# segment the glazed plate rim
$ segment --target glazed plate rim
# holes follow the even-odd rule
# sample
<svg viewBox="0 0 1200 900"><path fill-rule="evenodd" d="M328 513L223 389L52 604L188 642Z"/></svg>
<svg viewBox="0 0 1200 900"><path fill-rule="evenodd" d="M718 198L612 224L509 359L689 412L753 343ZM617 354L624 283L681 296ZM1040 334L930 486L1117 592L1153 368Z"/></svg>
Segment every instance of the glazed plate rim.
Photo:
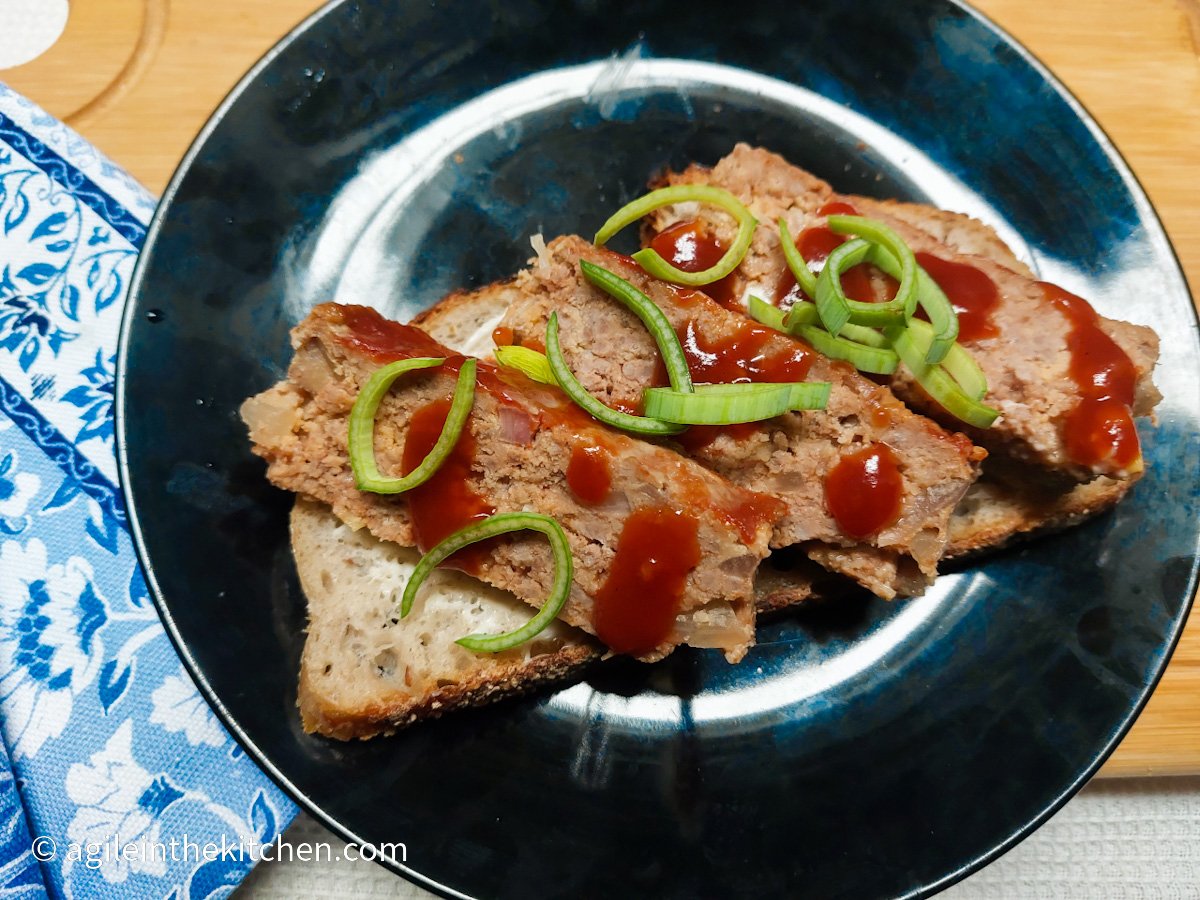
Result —
<svg viewBox="0 0 1200 900"><path fill-rule="evenodd" d="M334 10L351 0L330 0L285 35L235 84L190 145L163 194L152 219L132 278L122 320L118 354L115 404L118 469L129 518L129 527L149 590L172 644L212 710L256 764L293 800L336 834L350 843L362 843L358 835L298 787L247 734L241 724L215 691L177 627L171 608L159 584L143 538L143 527L130 483L126 431L126 411L128 345L140 310L143 281L160 232L180 186L199 154L232 108L276 58ZM1126 735L1156 687L1179 640L1195 593L1198 565L1194 558L1184 586L1185 594L1168 639L1162 661L1128 715L1089 764L1037 814L995 846L940 878L902 896L909 898L929 896L958 881L997 858L1047 821L1092 777ZM1124 188L1129 193L1152 240L1165 243L1174 259L1175 271L1171 273L1187 289L1186 278L1164 228L1140 183L1109 137L1074 96L1028 49L988 18L960 0L944 0L973 17L998 36L1035 71L1072 109L1120 177ZM435 880L406 864L382 863L417 884L448 897L470 897ZM1200 321L1193 304L1192 315Z"/></svg>

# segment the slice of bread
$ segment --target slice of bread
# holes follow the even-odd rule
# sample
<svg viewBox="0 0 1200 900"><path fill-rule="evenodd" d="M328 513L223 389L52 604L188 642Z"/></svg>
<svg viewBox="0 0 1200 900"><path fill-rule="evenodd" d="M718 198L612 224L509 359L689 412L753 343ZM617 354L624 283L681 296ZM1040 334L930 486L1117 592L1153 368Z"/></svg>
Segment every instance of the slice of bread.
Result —
<svg viewBox="0 0 1200 900"><path fill-rule="evenodd" d="M308 604L309 626L301 664L298 702L305 730L340 739L366 738L460 706L478 705L565 677L602 655L604 649L587 635L556 620L531 642L502 653L477 653L457 645L454 640L471 633L498 633L512 630L529 620L530 608L514 596L456 571L438 570L430 577L407 617L400 619L397 611L402 591L421 554L348 527L325 505L301 496L296 499L290 520L294 558Z"/></svg>

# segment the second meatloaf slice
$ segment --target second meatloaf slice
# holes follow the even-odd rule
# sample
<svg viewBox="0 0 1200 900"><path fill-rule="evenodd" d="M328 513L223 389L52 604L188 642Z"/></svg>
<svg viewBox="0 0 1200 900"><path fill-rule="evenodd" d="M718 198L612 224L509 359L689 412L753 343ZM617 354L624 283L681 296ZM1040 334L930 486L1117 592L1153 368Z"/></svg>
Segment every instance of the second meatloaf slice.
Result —
<svg viewBox="0 0 1200 900"><path fill-rule="evenodd" d="M787 507L770 541L773 548L802 544L812 560L851 577L879 595L919 594L933 578L945 544L950 513L975 477L981 452L967 440L908 410L887 389L863 377L847 364L829 360L795 338L753 324L702 294L652 279L629 259L598 248L578 237L556 238L530 267L510 283L489 289L504 293L509 305L500 326L503 339L540 347L550 313L557 311L561 324L561 341L567 362L586 388L612 408L636 408L644 388L662 380L656 373L659 356L654 340L633 313L582 278L579 260L590 260L636 285L660 307L680 336L695 382L828 380L833 385L827 409L789 413L765 422L715 429L693 428L680 438L683 452L736 484L776 497ZM895 513L871 534L855 533L831 508L831 482L874 452L892 459L901 481Z"/></svg>
<svg viewBox="0 0 1200 900"><path fill-rule="evenodd" d="M836 194L829 184L765 150L741 144L710 169L696 165L664 179L669 184L702 184L724 188L746 204L759 221L751 248L725 285L730 304L744 307L748 293L789 304L784 288L794 283L785 262L777 222L783 217L792 236L802 245L809 230L819 237L830 213L855 213L881 221L893 228L949 293L956 281L971 291L990 294L975 313L960 319L960 341L986 373L989 390L984 401L1002 414L989 430L960 426L983 446L1084 482L1103 475L1124 479L1139 477L1143 467L1131 416L1149 416L1159 397L1151 379L1158 352L1158 338L1149 328L1097 316L1085 301L1035 279L1015 260L995 235L965 219L927 208ZM726 245L732 238L732 225L701 206L683 204L653 213L650 233L690 222ZM1111 406L1101 409L1085 402L1078 379L1130 380L1133 403L1115 417ZM956 427L903 366L891 378L891 388L912 407ZM1080 374L1075 368L1096 353L1125 355L1121 369L1095 376ZM1089 442L1107 440L1116 428L1122 432L1121 449L1109 455ZM1108 417L1102 423L1090 421L1095 415Z"/></svg>
<svg viewBox="0 0 1200 900"><path fill-rule="evenodd" d="M456 449L427 483L401 495L383 495L357 490L348 457L348 417L361 387L376 369L393 360L420 357L448 358L442 366L405 375L382 401L375 423L375 452L385 475L408 471L427 453L441 428L462 360L415 327L390 322L369 308L320 305L293 332L294 356L287 380L247 401L242 409L257 453L268 461L268 476L277 486L327 502L341 520L385 540L426 550L445 536L494 512L532 511L552 516L566 531L575 565L574 583L560 619L594 634L615 650L649 660L660 658L680 643L721 649L735 662L753 642L753 579L779 511L776 501L736 486L668 450L607 429L578 411L561 392L480 361L474 407ZM549 593L554 561L543 537L518 534L452 557L460 568L537 606Z"/></svg>

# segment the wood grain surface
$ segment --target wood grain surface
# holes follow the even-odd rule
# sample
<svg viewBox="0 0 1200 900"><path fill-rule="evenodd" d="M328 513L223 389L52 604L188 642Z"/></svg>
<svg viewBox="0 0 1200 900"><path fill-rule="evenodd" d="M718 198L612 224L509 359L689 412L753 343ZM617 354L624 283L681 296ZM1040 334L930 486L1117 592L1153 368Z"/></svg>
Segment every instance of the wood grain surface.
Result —
<svg viewBox="0 0 1200 900"><path fill-rule="evenodd" d="M312 0L72 0L69 23L58 43L39 59L0 73L0 79L69 123L154 192L161 192L190 142L224 95L272 44L319 6ZM1192 286L1200 285L1200 2L1189 0L982 0L976 6L1027 46L1076 94L1124 154L1162 217ZM1135 727L1100 773L1106 775L1200 773L1200 617L1194 617L1159 687Z"/></svg>

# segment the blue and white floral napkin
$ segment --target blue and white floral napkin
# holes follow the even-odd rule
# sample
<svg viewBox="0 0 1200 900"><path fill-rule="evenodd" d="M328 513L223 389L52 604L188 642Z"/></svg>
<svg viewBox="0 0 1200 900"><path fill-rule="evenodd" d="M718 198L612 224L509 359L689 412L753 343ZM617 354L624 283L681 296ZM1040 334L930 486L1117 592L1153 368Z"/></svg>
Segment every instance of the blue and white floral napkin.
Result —
<svg viewBox="0 0 1200 900"><path fill-rule="evenodd" d="M0 898L154 898L158 900L205 900L226 896L251 868L258 847L276 838L296 810L251 762L215 718L179 662L150 600L131 542L116 475L113 422L115 352L126 289L156 201L149 193L72 131L0 83L0 737Z"/></svg>

